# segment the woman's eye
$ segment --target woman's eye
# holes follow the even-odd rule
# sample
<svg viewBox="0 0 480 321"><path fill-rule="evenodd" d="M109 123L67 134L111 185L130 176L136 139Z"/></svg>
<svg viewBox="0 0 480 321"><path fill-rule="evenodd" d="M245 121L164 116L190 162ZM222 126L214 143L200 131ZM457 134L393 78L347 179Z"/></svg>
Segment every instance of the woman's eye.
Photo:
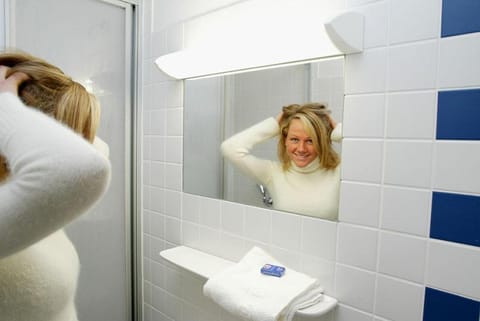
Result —
<svg viewBox="0 0 480 321"><path fill-rule="evenodd" d="M310 145L314 144L313 143L313 141L311 140L307 140L306 143Z"/></svg>
<svg viewBox="0 0 480 321"><path fill-rule="evenodd" d="M298 142L298 139L296 138L291 138L290 140L293 142Z"/></svg>

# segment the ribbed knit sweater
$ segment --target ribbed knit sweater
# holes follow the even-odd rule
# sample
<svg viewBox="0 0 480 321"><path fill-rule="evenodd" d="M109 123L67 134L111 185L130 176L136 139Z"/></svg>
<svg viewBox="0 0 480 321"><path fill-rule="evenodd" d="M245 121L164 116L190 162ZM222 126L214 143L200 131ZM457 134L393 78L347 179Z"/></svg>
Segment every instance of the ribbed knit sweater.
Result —
<svg viewBox="0 0 480 321"><path fill-rule="evenodd" d="M223 155L231 162L249 176L265 186L268 190L273 200L273 205L275 209L298 213L328 219L337 219L338 211L340 180L340 165L332 170L321 168L317 158L305 167L301 168L292 163L288 170L284 171L280 162L258 158L251 154L251 150L255 145L277 136L279 132L278 122L273 118L269 118L245 130L234 135L223 142L221 147ZM341 139L341 125L339 123L332 134L332 139L337 140Z"/></svg>
<svg viewBox="0 0 480 321"><path fill-rule="evenodd" d="M93 146L70 129L44 114L23 104L17 96L4 92L0 96L0 152L8 161L10 172L8 178L0 183L0 321L77 321L74 300L79 269L78 256L72 244L62 229L67 224L93 206L105 192L110 180L110 164L107 158L98 153Z"/></svg>

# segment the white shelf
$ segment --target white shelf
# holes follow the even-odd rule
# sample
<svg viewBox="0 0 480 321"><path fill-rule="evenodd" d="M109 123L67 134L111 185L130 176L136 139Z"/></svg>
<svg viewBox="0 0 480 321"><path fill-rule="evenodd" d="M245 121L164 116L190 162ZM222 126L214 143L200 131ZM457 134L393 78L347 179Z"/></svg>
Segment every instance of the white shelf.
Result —
<svg viewBox="0 0 480 321"><path fill-rule="evenodd" d="M231 266L235 264L234 262L217 257L186 246L180 246L173 248L159 252L162 257L171 263L180 267L190 272L207 279ZM304 317L317 317L325 314L332 310L337 304L337 299L323 294L323 300L316 304L307 308L298 310L296 313Z"/></svg>

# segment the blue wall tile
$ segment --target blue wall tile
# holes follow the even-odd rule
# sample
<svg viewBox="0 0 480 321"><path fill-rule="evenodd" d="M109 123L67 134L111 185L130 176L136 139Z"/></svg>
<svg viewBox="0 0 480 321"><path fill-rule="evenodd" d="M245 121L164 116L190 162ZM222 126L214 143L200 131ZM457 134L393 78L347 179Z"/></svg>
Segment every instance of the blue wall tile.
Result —
<svg viewBox="0 0 480 321"><path fill-rule="evenodd" d="M476 32L480 31L480 0L443 0L442 11L442 17L441 36L444 37Z"/></svg>
<svg viewBox="0 0 480 321"><path fill-rule="evenodd" d="M440 91L438 94L438 105L437 126L436 135L437 139L464 140L480 140L480 89L468 89L464 90Z"/></svg>
<svg viewBox="0 0 480 321"><path fill-rule="evenodd" d="M423 321L479 321L480 303L476 301L455 295L430 288L427 287L425 293Z"/></svg>
<svg viewBox="0 0 480 321"><path fill-rule="evenodd" d="M476 196L438 192L433 192L432 199L432 203L430 233L430 237L432 238L471 245L480 246L480 197Z"/></svg>

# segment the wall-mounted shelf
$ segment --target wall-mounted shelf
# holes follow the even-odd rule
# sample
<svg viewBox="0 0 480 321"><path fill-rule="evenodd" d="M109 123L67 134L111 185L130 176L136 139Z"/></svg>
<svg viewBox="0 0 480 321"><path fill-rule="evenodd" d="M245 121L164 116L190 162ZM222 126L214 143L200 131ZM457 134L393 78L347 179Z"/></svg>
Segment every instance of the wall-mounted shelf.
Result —
<svg viewBox="0 0 480 321"><path fill-rule="evenodd" d="M229 267L235 264L234 262L220 258L186 246L179 246L174 248L168 249L160 252L160 256L169 262L201 277L207 279ZM323 300L316 304L307 308L297 310L296 314L306 317L317 317L325 314L329 312L337 305L337 300L334 298L323 294Z"/></svg>

